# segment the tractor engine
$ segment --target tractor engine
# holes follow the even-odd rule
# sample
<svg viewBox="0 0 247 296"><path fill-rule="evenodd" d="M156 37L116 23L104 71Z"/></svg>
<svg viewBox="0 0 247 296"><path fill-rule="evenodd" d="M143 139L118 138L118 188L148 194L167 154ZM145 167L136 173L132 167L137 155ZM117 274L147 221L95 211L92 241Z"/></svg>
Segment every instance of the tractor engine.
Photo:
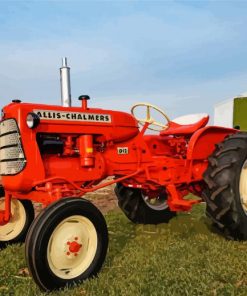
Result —
<svg viewBox="0 0 247 296"><path fill-rule="evenodd" d="M65 178L70 180L83 186L84 182L91 182L95 184L100 181L106 176L113 175L118 165L107 165L107 150L115 151L108 161L118 162L117 157L121 163L126 148L120 145L115 149L111 148L117 143L126 141L134 137L138 134L138 126L136 121L131 115L121 112L107 110L93 109L88 109L87 104L88 96L81 96L82 107L64 107L22 103L19 101L14 101L3 109L3 115L1 123L1 138L0 142L1 152L0 156L1 162L1 173L3 180L3 184L6 191L28 192L41 180L52 178ZM134 156L132 163L137 162Z"/></svg>

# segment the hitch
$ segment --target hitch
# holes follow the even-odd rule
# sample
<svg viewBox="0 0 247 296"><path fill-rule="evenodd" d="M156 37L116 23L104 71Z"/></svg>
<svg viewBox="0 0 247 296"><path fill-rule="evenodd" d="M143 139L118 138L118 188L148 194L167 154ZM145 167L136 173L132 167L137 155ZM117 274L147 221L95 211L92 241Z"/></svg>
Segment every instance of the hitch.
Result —
<svg viewBox="0 0 247 296"><path fill-rule="evenodd" d="M175 185L171 184L166 187L169 196L167 202L171 211L190 211L193 205L199 203L203 200L199 199L195 199L187 200L183 199L183 197L182 193L178 191Z"/></svg>

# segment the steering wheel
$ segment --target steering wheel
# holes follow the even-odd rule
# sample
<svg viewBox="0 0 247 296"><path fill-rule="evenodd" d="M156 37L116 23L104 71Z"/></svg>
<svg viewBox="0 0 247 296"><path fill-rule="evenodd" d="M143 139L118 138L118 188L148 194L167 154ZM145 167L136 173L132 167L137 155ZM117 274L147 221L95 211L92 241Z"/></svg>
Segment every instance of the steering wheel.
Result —
<svg viewBox="0 0 247 296"><path fill-rule="evenodd" d="M151 109L153 109L157 111L164 117L168 124L170 121L170 120L168 116L159 108L158 107L148 103L139 103L132 106L131 111L132 114L141 125L143 125L146 123L148 123L152 125L160 127L160 129L150 128L152 127L148 127L146 128L152 130L156 131L160 131L168 128L168 125L155 121L151 116ZM139 107L146 107L146 117L145 119L139 118L136 115L135 117L134 110Z"/></svg>

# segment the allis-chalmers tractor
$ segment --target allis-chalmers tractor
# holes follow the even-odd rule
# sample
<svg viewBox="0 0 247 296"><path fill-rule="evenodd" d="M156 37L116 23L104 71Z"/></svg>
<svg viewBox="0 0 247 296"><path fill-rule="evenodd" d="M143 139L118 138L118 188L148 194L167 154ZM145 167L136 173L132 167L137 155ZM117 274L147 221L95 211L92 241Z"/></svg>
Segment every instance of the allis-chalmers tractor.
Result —
<svg viewBox="0 0 247 296"><path fill-rule="evenodd" d="M88 193L111 184L116 184L115 191L120 207L128 218L135 223L151 224L166 223L179 211L190 211L193 205L200 202L206 202L206 212L216 226L227 236L234 239L243 240L247 238L247 135L234 129L206 125L208 121L208 116L202 116L200 120L190 124L181 124L178 120L171 121L164 112L152 105L143 103L135 105L132 109L132 115L124 112L91 108L87 105L89 96L80 96L81 107L76 107L64 106L24 103L16 100L3 108L0 126L0 162L2 182L0 205L0 242L2 247L10 243L25 241L26 259L30 273L41 289L47 291L80 282L98 273L105 259L108 243L107 227L103 216L94 205L82 197ZM44 210L34 219L33 202L43 203ZM133 115L137 107L146 109L146 118L140 120ZM157 122L152 116L152 108L164 115L164 122ZM65 63L61 71L63 80L67 80L68 68ZM149 128L154 126L161 131L151 134L145 133ZM190 192L198 198L192 199L185 198ZM69 90L69 84L61 86ZM105 183L101 181L110 176Z"/></svg>

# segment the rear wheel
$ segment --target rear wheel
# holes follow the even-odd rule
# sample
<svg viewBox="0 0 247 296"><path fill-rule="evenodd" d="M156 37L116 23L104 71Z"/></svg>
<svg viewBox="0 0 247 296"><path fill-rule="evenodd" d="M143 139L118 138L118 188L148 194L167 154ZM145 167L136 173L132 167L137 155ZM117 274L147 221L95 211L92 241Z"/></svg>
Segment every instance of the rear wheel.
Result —
<svg viewBox="0 0 247 296"><path fill-rule="evenodd" d="M107 228L104 217L96 207L88 201L80 198L67 198L58 201L47 207L35 220L30 229L26 239L26 257L29 270L33 277L36 283L42 290L47 291L61 288L65 286L69 286L82 281L90 277L97 275L105 259L108 243L108 235Z"/></svg>
<svg viewBox="0 0 247 296"><path fill-rule="evenodd" d="M239 133L230 136L218 145L217 149L209 159L209 165L204 175L204 179L207 185L205 196L207 206L206 209L207 214L218 228L228 237L234 239L243 240L247 239L247 133Z"/></svg>
<svg viewBox="0 0 247 296"><path fill-rule="evenodd" d="M34 218L34 209L31 200L20 200L12 198L11 203L11 217L8 223L4 225L0 226L0 248L4 248L9 244L15 243L24 242L29 228ZM4 210L5 206L5 202L4 197L0 197L0 210ZM4 195L4 190L3 193Z"/></svg>
<svg viewBox="0 0 247 296"><path fill-rule="evenodd" d="M135 223L146 224L152 224L167 223L172 218L177 214L170 210L167 204L167 196L166 192L162 192L158 195L151 198L145 194L139 189L126 187L119 183L115 186L115 192L117 196L118 200L118 205L122 210L129 220Z"/></svg>

